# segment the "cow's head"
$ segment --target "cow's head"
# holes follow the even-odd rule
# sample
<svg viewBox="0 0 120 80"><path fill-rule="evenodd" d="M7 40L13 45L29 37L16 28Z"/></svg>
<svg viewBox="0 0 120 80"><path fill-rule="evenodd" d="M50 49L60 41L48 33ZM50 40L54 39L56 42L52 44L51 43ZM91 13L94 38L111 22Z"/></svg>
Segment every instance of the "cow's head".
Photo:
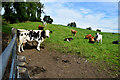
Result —
<svg viewBox="0 0 120 80"><path fill-rule="evenodd" d="M95 42L95 38L93 36L89 38L89 43L94 43Z"/></svg>
<svg viewBox="0 0 120 80"><path fill-rule="evenodd" d="M100 33L96 33L96 35L100 35Z"/></svg>
<svg viewBox="0 0 120 80"><path fill-rule="evenodd" d="M45 38L45 37L49 38L50 37L50 33L52 33L52 31L46 30L41 32L41 36Z"/></svg>
<svg viewBox="0 0 120 80"><path fill-rule="evenodd" d="M91 38L91 41L95 41L93 35Z"/></svg>

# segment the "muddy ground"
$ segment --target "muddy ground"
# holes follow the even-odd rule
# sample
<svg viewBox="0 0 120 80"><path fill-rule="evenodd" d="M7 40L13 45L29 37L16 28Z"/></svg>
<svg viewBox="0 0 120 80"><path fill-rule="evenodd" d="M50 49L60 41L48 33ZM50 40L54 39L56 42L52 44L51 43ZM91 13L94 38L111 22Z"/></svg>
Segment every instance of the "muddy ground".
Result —
<svg viewBox="0 0 120 80"><path fill-rule="evenodd" d="M26 44L25 51L21 53L19 53L19 55L24 56L26 57L27 61L27 66L29 74L31 78L112 78L116 76L110 75L111 71L109 70L104 70L99 66L104 64L91 63L89 62L84 58L79 57L81 56L76 55L64 54L60 53L55 50L50 50L50 46L46 46L48 45L43 43L41 46L41 51L37 51L36 48L35 43L33 47L31 43L27 43L29 44Z"/></svg>

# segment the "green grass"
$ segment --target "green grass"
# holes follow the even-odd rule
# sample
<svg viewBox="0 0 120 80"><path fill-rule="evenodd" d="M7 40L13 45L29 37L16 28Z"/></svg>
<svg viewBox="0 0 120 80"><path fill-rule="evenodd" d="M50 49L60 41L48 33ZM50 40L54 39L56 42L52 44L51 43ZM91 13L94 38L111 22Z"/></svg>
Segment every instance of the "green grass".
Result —
<svg viewBox="0 0 120 80"><path fill-rule="evenodd" d="M47 43L47 46L51 46L51 49L54 49L62 53L67 54L65 53L73 54L77 54L81 56L82 57L86 57L86 59L90 60L88 61L102 62L106 62L110 67L114 66L113 69L116 70L117 70L119 66L120 68L120 65L118 61L120 58L118 55L118 45L114 44L112 44L112 41L117 40L118 40L118 36L117 32L116 34L101 32L101 33L103 36L103 40L102 44L100 43L93 43L95 44L88 43L88 39L84 39L85 35L89 34L93 34L91 35L95 36L96 31L89 30L78 28L70 27L61 25L49 24L45 27L45 29L48 29L54 32L51 35L50 33L50 38L48 38L43 42ZM29 22L25 23L18 23L14 24L4 25L2 27L3 32L10 33L12 27L16 28L25 29L31 30L38 29L38 25L41 25L41 23L37 22ZM72 37L74 40L70 42L66 42L65 43L64 38L69 38L67 37ZM76 36L71 35L71 29L77 30L78 31L76 35Z"/></svg>

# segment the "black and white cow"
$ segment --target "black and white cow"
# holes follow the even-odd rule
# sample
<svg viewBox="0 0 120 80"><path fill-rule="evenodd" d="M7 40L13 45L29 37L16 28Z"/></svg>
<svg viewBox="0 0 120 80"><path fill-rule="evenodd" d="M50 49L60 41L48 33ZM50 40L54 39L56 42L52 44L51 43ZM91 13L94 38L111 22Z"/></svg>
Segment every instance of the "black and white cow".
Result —
<svg viewBox="0 0 120 80"><path fill-rule="evenodd" d="M69 42L74 39L72 38L65 38L64 41L67 41Z"/></svg>
<svg viewBox="0 0 120 80"><path fill-rule="evenodd" d="M21 50L24 51L23 46L26 42L37 41L38 44L37 44L37 50L39 50L40 51L40 45L45 40L46 37L48 38L51 36L48 34L52 32L48 30L21 30L21 29L18 29L18 40L20 41L18 42L18 52L21 52ZM20 50L20 49L22 49Z"/></svg>
<svg viewBox="0 0 120 80"><path fill-rule="evenodd" d="M100 42L100 40L102 44L102 36L100 33L96 33L95 41L98 42Z"/></svg>

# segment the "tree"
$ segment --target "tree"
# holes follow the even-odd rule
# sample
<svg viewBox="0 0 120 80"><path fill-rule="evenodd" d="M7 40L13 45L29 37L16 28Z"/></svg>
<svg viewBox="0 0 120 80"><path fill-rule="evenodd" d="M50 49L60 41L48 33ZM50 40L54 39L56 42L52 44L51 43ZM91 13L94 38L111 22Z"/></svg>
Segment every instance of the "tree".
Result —
<svg viewBox="0 0 120 80"><path fill-rule="evenodd" d="M72 22L67 25L67 26L76 27L76 23L74 22Z"/></svg>
<svg viewBox="0 0 120 80"><path fill-rule="evenodd" d="M4 2L2 6L2 8L3 6L5 10L5 14L3 15L6 20L6 21L10 21L12 23L17 22L28 21L26 20L35 21L41 21L41 13L44 13L42 9L44 6L42 3L38 2Z"/></svg>
<svg viewBox="0 0 120 80"><path fill-rule="evenodd" d="M92 30L92 28L90 27L85 29Z"/></svg>
<svg viewBox="0 0 120 80"><path fill-rule="evenodd" d="M46 23L52 24L53 20L54 19L50 18L50 16L45 15L43 19L44 22L48 22Z"/></svg>
<svg viewBox="0 0 120 80"><path fill-rule="evenodd" d="M41 13L43 13L45 12L41 9L44 8L44 4L43 4L39 2L35 3L37 4L37 21L41 21L40 16L41 18Z"/></svg>
<svg viewBox="0 0 120 80"><path fill-rule="evenodd" d="M16 17L12 16L14 15L13 7L12 9L13 2L3 2L2 7L4 7L5 10L4 17L8 23L8 21L12 21L11 23L12 23L14 19Z"/></svg>
<svg viewBox="0 0 120 80"><path fill-rule="evenodd" d="M27 16L26 12L27 14L26 7L26 3L22 2L14 2L13 5L15 14L17 15L17 18L20 22L25 21L27 20Z"/></svg>

